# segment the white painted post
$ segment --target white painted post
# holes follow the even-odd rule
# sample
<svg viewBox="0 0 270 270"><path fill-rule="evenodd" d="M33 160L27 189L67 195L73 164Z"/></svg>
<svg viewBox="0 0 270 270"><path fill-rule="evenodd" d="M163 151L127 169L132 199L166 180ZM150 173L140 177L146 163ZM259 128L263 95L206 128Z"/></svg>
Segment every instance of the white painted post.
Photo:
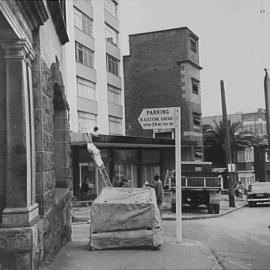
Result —
<svg viewBox="0 0 270 270"><path fill-rule="evenodd" d="M179 243L178 244L182 242L182 198L181 177L181 115L180 108L175 108L175 153L176 183L176 243Z"/></svg>

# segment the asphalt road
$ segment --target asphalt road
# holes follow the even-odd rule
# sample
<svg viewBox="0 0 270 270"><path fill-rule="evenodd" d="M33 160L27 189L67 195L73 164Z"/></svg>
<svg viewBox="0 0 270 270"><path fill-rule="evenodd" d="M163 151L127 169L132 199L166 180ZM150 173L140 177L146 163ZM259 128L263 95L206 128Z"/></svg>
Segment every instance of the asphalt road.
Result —
<svg viewBox="0 0 270 270"><path fill-rule="evenodd" d="M183 238L187 239L200 241L206 245L213 253L219 262L223 269L240 269L251 269L258 270L265 269L270 270L270 205L266 206L246 207L222 217L210 219L194 220L189 220L183 221ZM170 230L170 235L172 242L175 237L175 221L166 221L166 227Z"/></svg>

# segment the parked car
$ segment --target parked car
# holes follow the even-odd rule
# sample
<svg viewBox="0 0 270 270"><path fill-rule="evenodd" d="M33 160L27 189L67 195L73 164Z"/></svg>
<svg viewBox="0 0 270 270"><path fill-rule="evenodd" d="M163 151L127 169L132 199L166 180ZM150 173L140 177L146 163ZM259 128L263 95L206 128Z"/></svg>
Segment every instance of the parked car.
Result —
<svg viewBox="0 0 270 270"><path fill-rule="evenodd" d="M254 206L258 203L270 203L270 182L256 182L249 186L247 193L247 201L250 206Z"/></svg>

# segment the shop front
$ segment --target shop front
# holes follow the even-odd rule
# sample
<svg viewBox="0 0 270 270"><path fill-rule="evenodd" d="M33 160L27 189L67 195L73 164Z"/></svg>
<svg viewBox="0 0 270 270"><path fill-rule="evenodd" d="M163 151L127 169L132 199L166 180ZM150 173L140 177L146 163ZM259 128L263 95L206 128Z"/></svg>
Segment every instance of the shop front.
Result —
<svg viewBox="0 0 270 270"><path fill-rule="evenodd" d="M174 152L174 140L168 139L161 139L137 137L119 136L102 135L94 139L94 143L101 152L101 156L105 166L108 175L114 187L121 186L121 182L125 179L125 186L130 187L142 187L145 181L153 178L155 174L159 174L164 179L166 171L174 168L175 157ZM73 194L77 201L91 201L98 196L105 184L86 148L86 144L82 133L71 133L72 160L73 164Z"/></svg>

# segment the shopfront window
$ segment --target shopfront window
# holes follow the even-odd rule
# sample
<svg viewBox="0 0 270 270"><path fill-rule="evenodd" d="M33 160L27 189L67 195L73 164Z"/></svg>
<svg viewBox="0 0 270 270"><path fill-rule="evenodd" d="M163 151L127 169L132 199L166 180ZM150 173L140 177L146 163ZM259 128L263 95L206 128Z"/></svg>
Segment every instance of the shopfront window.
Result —
<svg viewBox="0 0 270 270"><path fill-rule="evenodd" d="M120 182L122 177L124 177L128 180L128 186L131 187L138 187L138 176L137 171L138 155L138 151L136 150L114 150L113 153L114 164L113 169L113 178L114 186L118 186Z"/></svg>
<svg viewBox="0 0 270 270"><path fill-rule="evenodd" d="M137 174L137 165L133 164L116 164L114 165L113 178L113 185L117 187L120 183L122 179L122 177L126 178L128 181L128 187L138 187Z"/></svg>

